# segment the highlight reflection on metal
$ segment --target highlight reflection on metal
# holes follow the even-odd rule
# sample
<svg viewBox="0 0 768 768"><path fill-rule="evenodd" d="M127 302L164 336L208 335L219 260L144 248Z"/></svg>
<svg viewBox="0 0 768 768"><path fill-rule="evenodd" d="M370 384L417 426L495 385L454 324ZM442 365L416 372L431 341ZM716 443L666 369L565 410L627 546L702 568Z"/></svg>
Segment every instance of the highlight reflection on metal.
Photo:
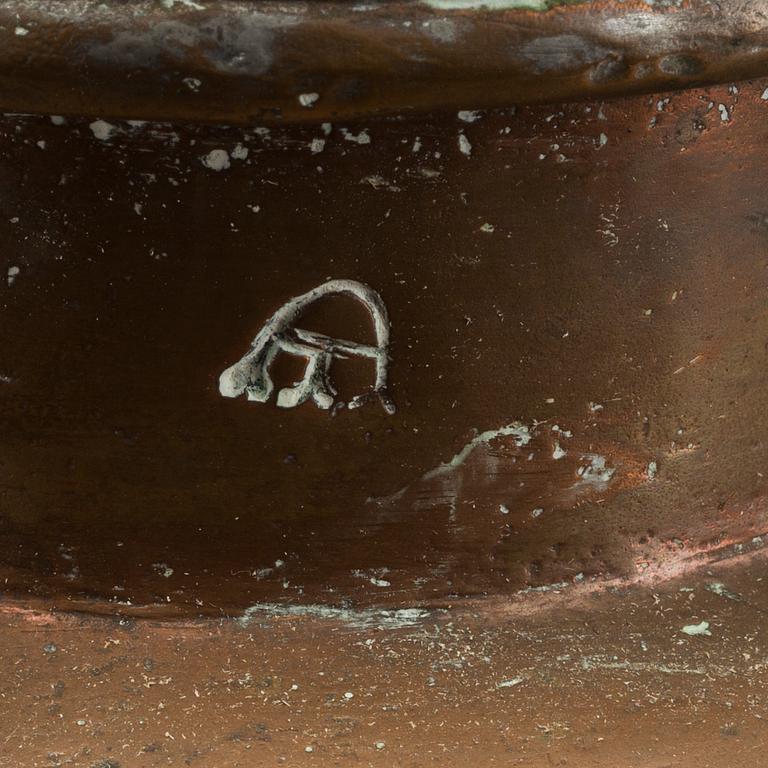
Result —
<svg viewBox="0 0 768 768"><path fill-rule="evenodd" d="M307 364L303 379L295 386L281 389L277 396L277 406L285 408L296 407L311 398L320 409L330 409L338 393L331 382L330 369L334 357L358 356L374 359L376 364L375 382L371 391L354 397L348 404L348 408L356 408L364 404L374 395L379 398L386 412L391 415L395 413L395 406L387 391L389 324L386 308L380 296L368 286L352 280L332 280L304 294L288 301L268 320L255 338L248 353L221 374L219 382L221 396L236 397L244 393L250 401L267 402L275 388L270 375L270 367L280 351L306 358ZM354 297L368 309L373 320L376 339L376 346L329 337L319 333L295 328L294 324L304 310L321 297L345 294Z"/></svg>

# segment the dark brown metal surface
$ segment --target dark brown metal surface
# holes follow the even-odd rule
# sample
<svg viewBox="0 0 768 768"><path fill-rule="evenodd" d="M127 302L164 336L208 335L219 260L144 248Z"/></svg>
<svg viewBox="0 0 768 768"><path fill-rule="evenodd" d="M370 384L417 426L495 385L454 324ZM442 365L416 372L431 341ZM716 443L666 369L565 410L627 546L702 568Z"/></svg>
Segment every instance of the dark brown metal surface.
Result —
<svg viewBox="0 0 768 768"><path fill-rule="evenodd" d="M423 2L252 2L240 0L101 2L85 0L16 0L0 5L0 106L6 110L96 115L106 117L211 121L244 124L349 119L377 114L501 107L521 103L604 97L744 79L768 74L768 30L763 0L572 3L434 0ZM311 105L301 105L301 94L317 96Z"/></svg>
<svg viewBox="0 0 768 768"><path fill-rule="evenodd" d="M757 148L765 120L764 82L682 94L487 113L478 119L390 120L269 131L6 117L1 138L4 217L0 233L7 271L2 327L2 569L9 591L124 611L218 614L265 602L406 607L571 583L578 589L601 588L615 579L657 579L762 544L766 523L763 453L766 340L764 156ZM391 417L374 401L357 410L321 411L310 402L292 410L220 396L217 377L243 354L260 328L281 304L331 278L363 281L379 293L391 317L389 386L398 411ZM350 299L328 301L301 320L304 327L364 342L371 323L361 305ZM333 364L343 401L372 381L372 365L352 359ZM282 386L301 376L299 367L277 371ZM226 159L227 168L213 170L211 158ZM509 432L525 428L529 443Z"/></svg>
<svg viewBox="0 0 768 768"><path fill-rule="evenodd" d="M764 2L587 3L526 9L449 0L428 3L52 2L0 4L0 456L0 765L103 768L291 765L762 768L766 742L765 562L768 521L765 396L768 347L768 207L765 202L768 80L745 80L768 72Z"/></svg>

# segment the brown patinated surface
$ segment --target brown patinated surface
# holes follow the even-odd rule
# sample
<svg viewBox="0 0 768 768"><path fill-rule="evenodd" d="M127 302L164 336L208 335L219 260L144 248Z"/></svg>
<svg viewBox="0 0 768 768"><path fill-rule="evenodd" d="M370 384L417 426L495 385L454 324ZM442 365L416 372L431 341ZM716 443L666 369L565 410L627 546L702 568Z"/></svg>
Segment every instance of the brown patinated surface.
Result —
<svg viewBox="0 0 768 768"><path fill-rule="evenodd" d="M473 108L506 107L511 104L605 97L737 80L768 75L768 37L763 0L664 0L653 2L522 0L441 0L385 2L210 0L143 0L99 2L95 0L16 0L0 5L0 107L11 111L69 113L131 118L277 124ZM302 95L316 96L309 105L299 100Z"/></svg>
<svg viewBox="0 0 768 768"><path fill-rule="evenodd" d="M527 768L759 768L765 764L766 726L766 560L762 557L669 582L655 590L635 586L579 601L555 594L537 596L535 612L486 603L469 610L436 611L415 625L385 630L354 615L345 621L263 615L248 622L168 623L7 612L0 616L0 765L7 767L155 768L188 764L200 768L248 768L268 766L516 766ZM705 621L710 634L686 635Z"/></svg>
<svg viewBox="0 0 768 768"><path fill-rule="evenodd" d="M0 765L111 768L171 765L571 766L605 768L759 768L765 763L765 623L767 275L764 130L768 106L766 73L763 3L582 3L545 12L420 4L190 2L64 3L53 0L0 7L0 105L10 113L0 117L0 585ZM397 410L389 415L376 398L356 410L344 406L373 383L373 364L355 357L332 362L337 405L330 410L221 397L218 380L281 305L331 280L364 282L381 297L391 321L387 386ZM371 318L355 298L332 295L302 314L300 328L373 345ZM284 354L273 369L278 389L301 379L305 362Z"/></svg>
<svg viewBox="0 0 768 768"><path fill-rule="evenodd" d="M268 130L7 116L0 137L3 214L0 237L7 273L0 326L2 513L0 520L0 569L8 595L38 604L134 614L231 615L255 603L408 608L568 583L577 591L601 589L617 580L653 581L762 545L765 522L766 239L765 156L759 145L765 121L764 81L680 94L480 113ZM281 304L331 278L360 280L380 293L391 319L389 386L398 411L391 417L374 401L356 410L320 411L309 402L293 410L219 396L218 375L243 355L262 324ZM338 298L314 307L301 326L360 341L371 338L370 319L355 300ZM342 402L371 383L372 366L354 358L333 364ZM277 374L284 386L301 375L289 366ZM527 443L508 431L527 430Z"/></svg>

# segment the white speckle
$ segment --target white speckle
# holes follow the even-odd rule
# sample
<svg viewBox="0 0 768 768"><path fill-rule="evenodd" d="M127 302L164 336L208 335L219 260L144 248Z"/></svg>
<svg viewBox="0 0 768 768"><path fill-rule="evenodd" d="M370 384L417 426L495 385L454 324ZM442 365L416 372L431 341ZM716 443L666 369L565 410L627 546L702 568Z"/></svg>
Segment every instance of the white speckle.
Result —
<svg viewBox="0 0 768 768"><path fill-rule="evenodd" d="M314 749L311 745L307 745L309 746L306 746L304 751L307 753L311 753L315 750Z"/></svg>
<svg viewBox="0 0 768 768"><path fill-rule="evenodd" d="M165 563L153 563L152 567L157 573L161 575L165 578L169 578L174 574L174 569L170 567Z"/></svg>
<svg viewBox="0 0 768 768"><path fill-rule="evenodd" d="M375 748L378 750L383 750L385 747L385 742L381 741L377 741L375 744Z"/></svg>
<svg viewBox="0 0 768 768"><path fill-rule="evenodd" d="M499 507L499 511L503 514L509 514L509 508L504 504L500 504Z"/></svg>
<svg viewBox="0 0 768 768"><path fill-rule="evenodd" d="M178 3L192 9L197 10L205 10L204 6L194 0L162 0L162 5L167 9L172 9L175 4Z"/></svg>
<svg viewBox="0 0 768 768"><path fill-rule="evenodd" d="M763 91L760 98L763 100L768 100L768 87L763 90Z"/></svg>
<svg viewBox="0 0 768 768"><path fill-rule="evenodd" d="M422 147L421 139L417 136L413 143L412 148L412 153L416 153L420 151Z"/></svg>
<svg viewBox="0 0 768 768"><path fill-rule="evenodd" d="M192 77L186 77L181 81L193 92L197 92L202 84L202 81L196 78Z"/></svg>
<svg viewBox="0 0 768 768"><path fill-rule="evenodd" d="M247 206L253 213L259 213L261 209L259 205L251 205Z"/></svg>
<svg viewBox="0 0 768 768"><path fill-rule="evenodd" d="M223 149L214 149L200 159L204 166L215 171L221 171L230 167L230 161L228 153Z"/></svg>
<svg viewBox="0 0 768 768"><path fill-rule="evenodd" d="M608 142L608 138L606 134L604 133L600 133L598 139L598 148L601 148L605 146Z"/></svg>
<svg viewBox="0 0 768 768"><path fill-rule="evenodd" d="M480 111L467 110L459 111L457 115L459 120L468 123L472 123L480 119L481 115Z"/></svg>
<svg viewBox="0 0 768 768"><path fill-rule="evenodd" d="M498 689L515 687L524 681L524 678L516 677L511 679L500 681L496 686Z"/></svg>
<svg viewBox="0 0 768 768"><path fill-rule="evenodd" d="M344 693L344 697L346 700L350 700L354 697L354 693L349 691L348 691Z"/></svg>
<svg viewBox="0 0 768 768"><path fill-rule="evenodd" d="M720 114L720 118L722 122L728 122L730 118L729 110L726 105L722 103L718 105L718 110Z"/></svg>
<svg viewBox="0 0 768 768"><path fill-rule="evenodd" d="M248 157L249 149L238 143L233 149L230 153L230 155L233 159L240 160L244 160Z"/></svg>
<svg viewBox="0 0 768 768"><path fill-rule="evenodd" d="M299 103L306 108L311 108L316 103L319 98L319 94L314 92L310 93L303 93L298 96Z"/></svg>
<svg viewBox="0 0 768 768"><path fill-rule="evenodd" d="M494 225L491 224L486 222L480 227L480 231L486 233L492 233L496 230L495 229Z"/></svg>
<svg viewBox="0 0 768 768"><path fill-rule="evenodd" d="M310 143L310 150L312 154L318 154L324 151L325 143L325 139L321 138L314 138Z"/></svg>
<svg viewBox="0 0 768 768"><path fill-rule="evenodd" d="M680 630L685 634L691 636L711 636L712 634L709 630L710 623L706 621L703 621L698 624L685 626Z"/></svg>
<svg viewBox="0 0 768 768"><path fill-rule="evenodd" d="M366 129L362 131L356 135L350 132L346 129L342 129L345 140L350 141L356 143L360 145L366 145L371 143L371 139Z"/></svg>
<svg viewBox="0 0 768 768"><path fill-rule="evenodd" d="M468 157L471 155L472 149L472 145L464 134L460 133L458 137L458 146L461 153Z"/></svg>
<svg viewBox="0 0 768 768"><path fill-rule="evenodd" d="M449 461L441 464L425 473L423 479L428 480L451 472L463 464L475 449L482 445L486 445L497 438L509 436L514 438L517 447L523 447L531 441L530 429L525 425L516 422L496 430L490 430L480 433L468 443Z"/></svg>
<svg viewBox="0 0 768 768"><path fill-rule="evenodd" d="M143 210L142 204L137 202L136 204L135 202L133 208L136 214L140 216L142 215L142 208Z"/></svg>
<svg viewBox="0 0 768 768"><path fill-rule="evenodd" d="M591 412L594 413L600 411L604 409L604 406L601 404L593 402L589 402L588 406Z"/></svg>
<svg viewBox="0 0 768 768"><path fill-rule="evenodd" d="M51 124L59 126L65 124L65 118L60 115L50 115Z"/></svg>
<svg viewBox="0 0 768 768"><path fill-rule="evenodd" d="M360 179L360 184L368 184L376 190L383 189L393 192L400 192L401 188L391 183L381 175L375 174Z"/></svg>
<svg viewBox="0 0 768 768"><path fill-rule="evenodd" d="M534 508L531 513L534 518L536 518L540 517L543 513L544 512L543 508Z"/></svg>
<svg viewBox="0 0 768 768"><path fill-rule="evenodd" d="M22 26L17 26L15 29L15 35L18 36L25 36L29 34L29 30L26 28Z"/></svg>
<svg viewBox="0 0 768 768"><path fill-rule="evenodd" d="M247 608L237 622L242 626L247 626L254 617L261 614L272 616L280 616L342 622L352 629L366 631L372 628L379 628L389 630L416 627L431 616L430 612L421 608L385 609L352 609L331 607L322 605L290 605L274 603L260 603Z"/></svg>
<svg viewBox="0 0 768 768"><path fill-rule="evenodd" d="M10 266L7 271L7 282L9 286L13 285L21 269L17 266Z"/></svg>
<svg viewBox="0 0 768 768"><path fill-rule="evenodd" d="M567 451L562 448L558 442L555 442L555 446L552 455L553 460L558 460L563 458L567 455Z"/></svg>
<svg viewBox="0 0 768 768"><path fill-rule="evenodd" d="M40 140L36 142L36 144L41 150L45 150L46 148L46 143L44 140Z"/></svg>
<svg viewBox="0 0 768 768"><path fill-rule="evenodd" d="M727 589L727 588L722 582L713 582L706 585L707 590L721 597L733 600L739 600L739 596Z"/></svg>
<svg viewBox="0 0 768 768"><path fill-rule="evenodd" d="M657 474L658 468L656 461L652 461L647 464L646 473L647 477L651 480L655 478Z"/></svg>
<svg viewBox="0 0 768 768"><path fill-rule="evenodd" d="M555 399L550 397L551 398L546 398L545 402L548 404L553 404L555 403Z"/></svg>
<svg viewBox="0 0 768 768"><path fill-rule="evenodd" d="M89 126L95 138L104 141L108 140L116 129L115 126L103 120L99 119L92 122Z"/></svg>
<svg viewBox="0 0 768 768"><path fill-rule="evenodd" d="M606 466L606 458L599 454L583 454L582 459L588 460L589 464L585 466L580 466L577 470L577 474L580 479L579 483L601 486L607 484L613 476L616 470Z"/></svg>
<svg viewBox="0 0 768 768"><path fill-rule="evenodd" d="M321 129L326 136L330 135L332 131L332 124L328 122L325 122L321 124Z"/></svg>

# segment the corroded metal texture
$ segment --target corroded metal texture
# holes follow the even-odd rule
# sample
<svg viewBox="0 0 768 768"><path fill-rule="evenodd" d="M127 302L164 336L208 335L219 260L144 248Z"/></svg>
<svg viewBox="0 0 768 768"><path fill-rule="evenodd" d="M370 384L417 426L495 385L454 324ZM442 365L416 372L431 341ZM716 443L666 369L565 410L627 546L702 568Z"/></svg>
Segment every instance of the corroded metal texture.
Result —
<svg viewBox="0 0 768 768"><path fill-rule="evenodd" d="M288 128L232 128L7 116L0 135L4 212L0 237L7 275L0 328L2 355L2 578L8 594L49 605L138 614L216 615L321 605L334 609L416 610L484 596L520 601L556 586L582 594L629 581L652 583L722 558L760 550L767 527L764 461L766 349L765 156L757 147L767 115L763 81L684 93L413 120L389 119ZM283 353L270 366L271 383L222 378L277 317L282 347L347 340L313 359L329 375L300 384L307 362ZM342 406L375 385L374 358L349 354L386 348L384 378L393 409L373 398L354 410ZM371 289L302 304L300 323L282 308L331 279ZM372 308L387 309L388 338L374 336Z"/></svg>
<svg viewBox="0 0 768 768"><path fill-rule="evenodd" d="M710 575L675 580L653 591L637 587L574 603L563 596L539 596L548 604L533 617L517 608L435 611L419 623L389 629L353 613L345 620L315 616L258 616L248 621L195 623L97 619L66 615L0 613L0 717L0 765L12 767L158 768L169 765L226 768L274 766L477 766L628 768L760 768L766 745L766 599L765 558L746 567L714 569Z"/></svg>
<svg viewBox="0 0 768 768"><path fill-rule="evenodd" d="M343 119L379 114L498 107L519 103L602 97L742 79L768 73L768 28L763 0L569 3L439 0L420 2L249 2L245 0L102 2L83 0L16 0L0 5L0 106L6 110L99 115L109 117L215 121L246 124Z"/></svg>

